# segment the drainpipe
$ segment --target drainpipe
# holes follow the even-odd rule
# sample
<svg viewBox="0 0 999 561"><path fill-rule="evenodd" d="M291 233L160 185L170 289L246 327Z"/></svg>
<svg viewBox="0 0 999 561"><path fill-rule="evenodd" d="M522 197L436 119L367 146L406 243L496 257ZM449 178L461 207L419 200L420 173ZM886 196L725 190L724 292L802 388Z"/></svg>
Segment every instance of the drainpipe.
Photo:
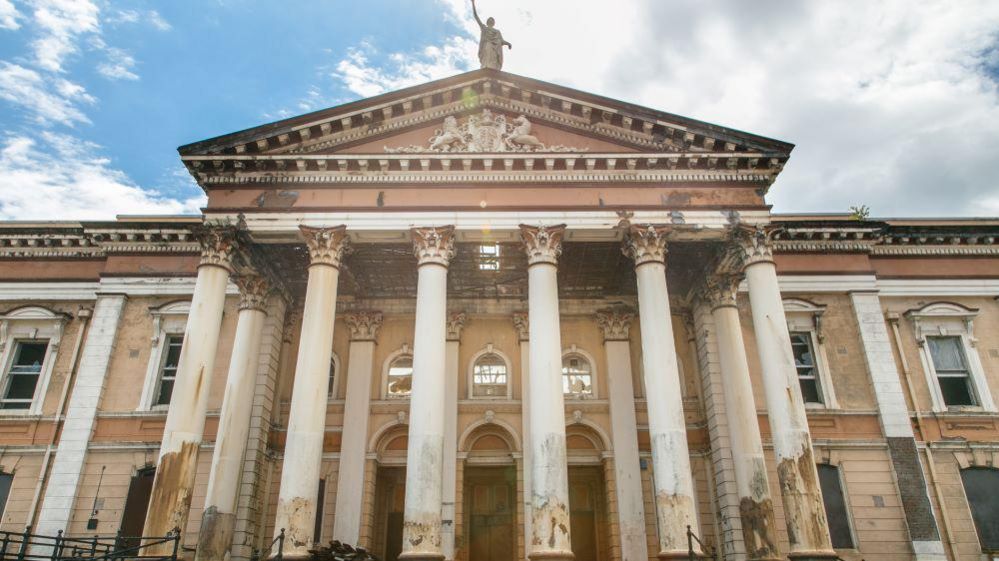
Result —
<svg viewBox="0 0 999 561"><path fill-rule="evenodd" d="M896 313L889 313L887 318L891 326L894 340L900 359L908 394L916 420L919 437L926 445L925 455L930 482L934 490L940 510L943 529L946 536L951 559L957 559L956 547L949 517L946 508L945 500L939 484L930 442L926 441L923 424L923 418L916 397L911 378L911 370L904 353L898 324L900 316Z"/></svg>
<svg viewBox="0 0 999 561"><path fill-rule="evenodd" d="M90 308L80 308L76 314L82 323L78 331L73 351L70 370L64 382L56 410L51 437L46 447L41 468L40 468L32 500L30 504L26 526L34 526L35 519L52 456L56 448L56 442L60 426L65 417L64 412L68 394L77 373L79 356L92 313Z"/></svg>

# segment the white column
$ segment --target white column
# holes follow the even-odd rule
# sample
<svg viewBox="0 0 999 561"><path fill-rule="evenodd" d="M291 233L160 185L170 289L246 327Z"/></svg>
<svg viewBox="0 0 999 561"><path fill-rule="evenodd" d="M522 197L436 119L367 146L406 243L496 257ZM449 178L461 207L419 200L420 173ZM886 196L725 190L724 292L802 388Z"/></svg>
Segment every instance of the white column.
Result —
<svg viewBox="0 0 999 561"><path fill-rule="evenodd" d="M198 449L202 441L208 397L217 349L226 292L231 266L230 259L237 246L236 231L232 226L202 226L195 232L202 246L202 253L167 417L148 511L143 532L144 536L164 536L178 526L182 530L186 527L195 480ZM148 555L169 554L171 545L164 543L150 548Z"/></svg>
<svg viewBox="0 0 999 561"><path fill-rule="evenodd" d="M442 548L445 559L449 561L454 560L455 548L455 517L457 450L457 414L459 366L460 335L467 318L464 312L448 313L445 371L445 398L444 402L445 416L444 445L442 476Z"/></svg>
<svg viewBox="0 0 999 561"><path fill-rule="evenodd" d="M529 315L524 312L515 312L512 317L513 322L518 334L520 349L522 428L521 432L522 458L521 466L523 482L524 551L525 559L530 555L532 537L531 524L532 517L531 512L532 480L531 476L532 462L530 433L529 380L530 345L529 340Z"/></svg>
<svg viewBox="0 0 999 561"><path fill-rule="evenodd" d="M521 233L528 255L530 371L528 403L530 419L531 472L531 545L529 555L530 559L573 559L571 548L564 402L563 398L560 326L557 281L557 263L566 226L536 227L521 225Z"/></svg>
<svg viewBox="0 0 999 561"><path fill-rule="evenodd" d="M607 368L614 461L615 486L622 553L622 561L648 561L648 554L637 429L630 345L630 324L635 315L630 309L611 309L598 311L597 320L604 334Z"/></svg>
<svg viewBox="0 0 999 561"><path fill-rule="evenodd" d="M383 318L382 312L374 311L360 311L347 314L345 320L350 333L350 342L346 383L343 429L339 463L333 535L333 539L356 546L359 542L364 490L364 472L367 448L369 409L371 390L375 343Z"/></svg>
<svg viewBox="0 0 999 561"><path fill-rule="evenodd" d="M443 406L445 395L446 323L447 267L454 254L454 227L412 229L414 248L418 261L418 279L413 357L413 379L410 405L402 552L399 559L428 560L443 560L441 519L443 487L442 479L445 415Z"/></svg>
<svg viewBox="0 0 999 561"><path fill-rule="evenodd" d="M122 294L101 294L97 297L82 353L58 446L49 477L37 525L35 531L43 535L55 535L57 531L68 529L87 452L109 364L127 297Z"/></svg>
<svg viewBox="0 0 999 561"><path fill-rule="evenodd" d="M309 558L308 549L313 545L317 498L324 441L329 369L331 360L339 268L348 246L346 227L316 228L300 226L310 257L308 280L283 461L275 525L275 534L285 529L284 557L296 559ZM279 553L275 544L273 554Z"/></svg>
<svg viewBox="0 0 999 561"><path fill-rule="evenodd" d="M831 543L803 400L801 394L772 252L771 236L774 231L760 227L740 227L735 232L745 267L758 353L762 371L770 426L790 546L790 556L799 559L826 559L835 556Z"/></svg>
<svg viewBox="0 0 999 561"><path fill-rule="evenodd" d="M633 227L625 242L624 252L635 260L643 356L644 378L653 465L654 498L659 532L659 558L674 558L688 555L687 526L698 532L696 499L690 465L680 381L666 281L666 245L669 228L651 226Z"/></svg>
<svg viewBox="0 0 999 561"><path fill-rule="evenodd" d="M736 300L737 290L741 277L733 275L719 275L708 284L704 297L710 307L715 325L724 401L730 440L730 448L733 460L744 546L748 558L758 560L779 558L778 539L772 500L768 482L767 470L745 348Z"/></svg>
<svg viewBox="0 0 999 561"><path fill-rule="evenodd" d="M265 277L251 273L236 276L235 281L240 290L239 314L210 472L195 561L222 561L229 556L235 528L237 500L243 459L247 443L258 359L266 313L267 300L271 292L270 284Z"/></svg>

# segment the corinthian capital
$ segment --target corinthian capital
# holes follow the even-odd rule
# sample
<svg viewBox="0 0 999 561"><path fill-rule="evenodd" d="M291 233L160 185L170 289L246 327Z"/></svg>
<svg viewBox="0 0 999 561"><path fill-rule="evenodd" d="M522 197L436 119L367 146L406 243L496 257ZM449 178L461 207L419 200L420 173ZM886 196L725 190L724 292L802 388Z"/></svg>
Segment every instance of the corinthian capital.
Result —
<svg viewBox="0 0 999 561"><path fill-rule="evenodd" d="M721 307L736 307L738 287L742 279L742 275L726 273L720 273L708 278L700 293L701 298L709 305L712 310Z"/></svg>
<svg viewBox="0 0 999 561"><path fill-rule="evenodd" d="M467 314L464 312L450 312L447 317L446 332L446 339L449 341L458 341L462 330L467 320Z"/></svg>
<svg viewBox="0 0 999 561"><path fill-rule="evenodd" d="M267 300L273 289L270 282L264 276L253 273L243 273L236 276L233 280L239 289L240 297L239 310L253 310L266 311Z"/></svg>
<svg viewBox="0 0 999 561"><path fill-rule="evenodd" d="M598 324L602 329L605 341L627 341L629 337L630 326L631 322L635 316L634 311L629 308L623 307L607 309L597 311L597 318Z"/></svg>
<svg viewBox="0 0 999 561"><path fill-rule="evenodd" d="M310 256L310 264L314 265L319 264L329 265L338 268L340 267L343 257L349 253L349 243L345 225L328 228L317 228L305 226L300 226L300 230L305 240Z"/></svg>
<svg viewBox="0 0 999 561"><path fill-rule="evenodd" d="M667 240L671 231L671 227L648 224L640 226L636 225L632 226L624 241L622 249L625 255L633 259L636 267L646 263L665 263L667 252Z"/></svg>
<svg viewBox="0 0 999 561"><path fill-rule="evenodd" d="M771 225L763 225L759 224L754 226L746 225L737 225L733 228L732 237L737 253L741 257L743 267L762 262L773 262L773 239L781 228Z"/></svg>
<svg viewBox="0 0 999 561"><path fill-rule="evenodd" d="M381 326L383 318L382 312L376 311L357 311L346 314L345 321L350 333L350 339L353 341L374 341Z"/></svg>
<svg viewBox="0 0 999 561"><path fill-rule="evenodd" d="M518 337L520 341L529 341L529 316L527 312L514 312L512 319L515 327L518 333Z"/></svg>
<svg viewBox="0 0 999 561"><path fill-rule="evenodd" d="M443 227L415 228L411 229L414 245L414 253L418 260L418 265L431 264L437 264L447 267L455 254L454 243L454 226L445 226Z"/></svg>
<svg viewBox="0 0 999 561"><path fill-rule="evenodd" d="M239 245L237 237L237 228L233 225L224 223L214 224L205 223L194 228L193 233L201 247L201 258L199 266L208 265L218 266L233 271L232 258Z"/></svg>
<svg viewBox="0 0 999 561"><path fill-rule="evenodd" d="M552 226L532 226L520 224L521 235L528 257L528 264L547 263L557 265L557 261L562 251L562 241L566 228L565 224Z"/></svg>

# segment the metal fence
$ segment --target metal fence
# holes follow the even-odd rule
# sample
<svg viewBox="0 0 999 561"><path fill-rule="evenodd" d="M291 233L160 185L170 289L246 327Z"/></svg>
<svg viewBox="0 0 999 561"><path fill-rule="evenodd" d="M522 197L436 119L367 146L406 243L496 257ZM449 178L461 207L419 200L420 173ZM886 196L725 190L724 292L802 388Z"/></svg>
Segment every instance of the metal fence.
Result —
<svg viewBox="0 0 999 561"><path fill-rule="evenodd" d="M60 530L56 536L49 536L32 533L28 526L23 532L0 531L0 561L96 561L103 560L176 561L180 542L180 530L176 529L166 536L160 537L127 537L119 533L113 536L67 537ZM151 548L168 544L169 555L151 554Z"/></svg>

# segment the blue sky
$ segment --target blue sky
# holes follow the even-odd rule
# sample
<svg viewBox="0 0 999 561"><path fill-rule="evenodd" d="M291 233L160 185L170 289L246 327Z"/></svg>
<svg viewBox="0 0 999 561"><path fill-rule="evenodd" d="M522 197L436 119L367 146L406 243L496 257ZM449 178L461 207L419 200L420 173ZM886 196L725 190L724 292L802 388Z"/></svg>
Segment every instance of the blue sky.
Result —
<svg viewBox="0 0 999 561"><path fill-rule="evenodd" d="M999 215L999 186L994 169L999 138L999 2L867 2L809 3L672 0L479 0L483 14L493 15L513 47L506 70L797 143L790 165L772 190L776 211L844 211L852 204L869 204L877 215ZM106 0L0 0L0 219L109 218L116 214L197 212L202 194L179 164L176 146L477 67L474 24L464 0L287 0L280 2L237 0L110 1Z"/></svg>

